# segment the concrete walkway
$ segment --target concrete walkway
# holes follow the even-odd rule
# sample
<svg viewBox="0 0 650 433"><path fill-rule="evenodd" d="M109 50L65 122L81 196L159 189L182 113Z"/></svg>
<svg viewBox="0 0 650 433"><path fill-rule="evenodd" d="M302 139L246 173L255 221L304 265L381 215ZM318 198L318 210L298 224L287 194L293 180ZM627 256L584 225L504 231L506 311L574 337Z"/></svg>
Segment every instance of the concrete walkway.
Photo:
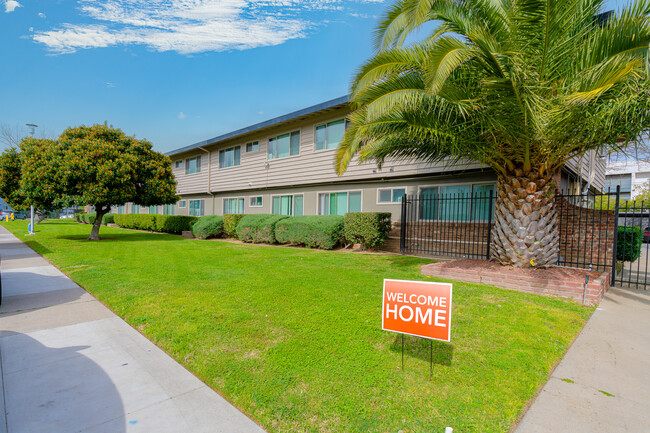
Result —
<svg viewBox="0 0 650 433"><path fill-rule="evenodd" d="M515 431L517 433L551 433L555 432L590 433L604 432L608 433L627 432L633 433L650 432L650 291L613 287L605 296L599 307L557 368Z"/></svg>
<svg viewBox="0 0 650 433"><path fill-rule="evenodd" d="M248 432L263 433L262 429L181 366L5 229L0 226L0 250L3 299L0 311L0 376L3 392L0 396L0 433L47 433L100 432L111 433L134 432Z"/></svg>

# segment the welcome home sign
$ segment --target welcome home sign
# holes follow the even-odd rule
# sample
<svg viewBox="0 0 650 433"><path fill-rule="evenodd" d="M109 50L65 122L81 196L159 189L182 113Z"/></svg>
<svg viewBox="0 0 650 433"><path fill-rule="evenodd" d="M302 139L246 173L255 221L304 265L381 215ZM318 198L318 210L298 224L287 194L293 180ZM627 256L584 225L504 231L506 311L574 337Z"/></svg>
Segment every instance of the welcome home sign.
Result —
<svg viewBox="0 0 650 433"><path fill-rule="evenodd" d="M435 340L450 341L452 292L452 284L444 283L385 279L383 290L382 329L386 330Z"/></svg>

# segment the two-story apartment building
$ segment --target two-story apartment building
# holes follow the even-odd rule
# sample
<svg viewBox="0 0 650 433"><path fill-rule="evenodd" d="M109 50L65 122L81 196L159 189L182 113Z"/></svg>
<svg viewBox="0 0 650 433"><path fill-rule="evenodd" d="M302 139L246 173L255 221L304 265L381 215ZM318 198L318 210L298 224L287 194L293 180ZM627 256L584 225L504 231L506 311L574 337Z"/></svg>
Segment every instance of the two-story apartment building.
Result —
<svg viewBox="0 0 650 433"><path fill-rule="evenodd" d="M339 177L335 172L334 163L336 149L343 137L350 108L347 97L342 97L168 152L178 185L177 193L181 198L177 204L143 209L128 205L117 210L122 213L143 212L201 216L210 214L239 213L270 213L292 215L343 214L347 212L370 211L392 212L394 222L399 220L402 194L484 194L495 188L496 175L492 169L473 161L451 164L392 159L386 161L380 169L375 163L352 163L346 173ZM562 181L566 186L580 178L585 179L585 169L591 172L591 185L600 190L604 182L604 168L601 175L593 176L600 169L587 161L578 161L567 166Z"/></svg>

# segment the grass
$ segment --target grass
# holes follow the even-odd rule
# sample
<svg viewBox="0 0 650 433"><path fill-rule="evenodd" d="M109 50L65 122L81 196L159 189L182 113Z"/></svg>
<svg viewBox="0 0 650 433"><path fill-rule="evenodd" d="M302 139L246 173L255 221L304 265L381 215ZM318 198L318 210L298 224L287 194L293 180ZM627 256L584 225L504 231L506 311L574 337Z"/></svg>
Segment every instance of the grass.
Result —
<svg viewBox="0 0 650 433"><path fill-rule="evenodd" d="M433 378L429 380L429 341L406 337L405 370L401 370L401 336L381 330L382 279L433 280L420 275L419 268L426 260L397 256L342 253L182 239L175 235L153 234L102 227L100 242L86 242L91 227L67 221L50 221L37 226L37 236L26 237L26 222L1 223L40 253L267 430L274 432L437 432L449 425L459 432L508 432L526 403L545 382L550 369L556 364L593 311L570 301L543 297L474 284L454 283L451 343L434 342Z"/></svg>

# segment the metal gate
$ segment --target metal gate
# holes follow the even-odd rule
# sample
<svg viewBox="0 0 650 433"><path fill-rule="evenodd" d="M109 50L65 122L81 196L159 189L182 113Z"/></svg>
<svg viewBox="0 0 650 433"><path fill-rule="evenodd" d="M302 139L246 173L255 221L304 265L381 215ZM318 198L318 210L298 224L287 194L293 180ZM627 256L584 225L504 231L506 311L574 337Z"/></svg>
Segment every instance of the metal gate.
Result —
<svg viewBox="0 0 650 433"><path fill-rule="evenodd" d="M628 201L620 203L617 214L617 229L616 260L613 283L619 286L628 287L645 290L650 285L649 268L650 223L650 203Z"/></svg>

